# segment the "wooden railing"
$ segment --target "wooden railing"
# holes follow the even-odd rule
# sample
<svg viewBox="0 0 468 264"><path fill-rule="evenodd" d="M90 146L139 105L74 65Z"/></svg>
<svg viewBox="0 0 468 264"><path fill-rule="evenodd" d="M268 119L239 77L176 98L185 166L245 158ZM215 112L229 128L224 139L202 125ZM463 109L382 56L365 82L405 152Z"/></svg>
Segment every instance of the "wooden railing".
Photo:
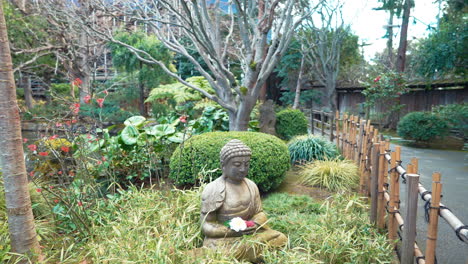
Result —
<svg viewBox="0 0 468 264"><path fill-rule="evenodd" d="M359 117L345 114L341 115L337 112L332 119L329 114L318 111L311 111L312 130L319 128L321 134L327 134L331 140L334 140L345 158L355 161L359 168L360 174L360 193L369 197L371 206L370 213L370 221L380 228L387 228L389 241L400 248L401 263L407 264L412 263L415 256L417 264L430 263L435 263L435 253L439 215L451 226L458 238L463 242L468 244L468 226L462 223L451 210L440 202L442 185L440 173L436 172L432 175L432 191L428 191L419 181L418 166L418 160L414 157L405 169L402 165L401 156L401 148L398 146L392 151L388 140L384 140L377 129L372 126L370 121L360 119ZM426 255L421 251L415 241L416 231L416 219L418 195L426 202L425 207L429 216L428 230L426 244ZM406 196L406 209L404 215L400 210L400 183L408 184ZM401 243L394 242L400 237ZM329 129L328 134L325 128Z"/></svg>

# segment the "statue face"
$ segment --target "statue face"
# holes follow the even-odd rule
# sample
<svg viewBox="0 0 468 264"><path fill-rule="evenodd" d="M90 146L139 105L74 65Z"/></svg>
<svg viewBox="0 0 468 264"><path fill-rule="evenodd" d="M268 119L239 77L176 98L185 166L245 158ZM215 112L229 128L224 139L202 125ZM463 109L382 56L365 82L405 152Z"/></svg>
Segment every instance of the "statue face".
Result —
<svg viewBox="0 0 468 264"><path fill-rule="evenodd" d="M241 181L247 176L250 164L250 157L246 156L248 157L234 157L230 159L224 164L223 165L222 170L223 168L223 174L229 179L235 181Z"/></svg>

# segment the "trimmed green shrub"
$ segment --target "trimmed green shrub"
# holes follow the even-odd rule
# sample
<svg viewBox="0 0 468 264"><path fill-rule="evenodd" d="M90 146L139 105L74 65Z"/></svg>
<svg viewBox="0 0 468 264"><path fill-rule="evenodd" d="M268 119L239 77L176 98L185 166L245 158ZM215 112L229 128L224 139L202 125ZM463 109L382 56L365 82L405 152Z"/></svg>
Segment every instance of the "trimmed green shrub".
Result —
<svg viewBox="0 0 468 264"><path fill-rule="evenodd" d="M192 185L200 182L212 180L218 177L222 174L219 155L221 149L226 143L232 139L238 139L251 148L252 154L249 173L247 177L256 183L261 191L264 192L277 188L284 179L284 174L290 167L288 150L286 144L276 137L271 135L255 132L211 132L192 137L173 153L170 164L170 173L169 177L174 180L177 185L183 185L187 184ZM211 170L213 179L206 179L208 178L204 173Z"/></svg>
<svg viewBox="0 0 468 264"><path fill-rule="evenodd" d="M441 105L433 107L432 111L446 121L447 121L450 127L457 129L462 136L468 135L468 103L464 103L460 104L455 104Z"/></svg>
<svg viewBox="0 0 468 264"><path fill-rule="evenodd" d="M413 112L404 116L400 121L397 126L397 131L398 135L405 139L412 139L418 141L428 141L433 139L437 137L443 137L448 134L449 130L448 124L445 120L438 116L430 112Z"/></svg>
<svg viewBox="0 0 468 264"><path fill-rule="evenodd" d="M301 163L306 161L321 160L333 159L338 157L339 153L337 148L335 144L329 141L324 138L319 136L307 135L303 135L294 137L288 144L289 154L290 152L290 158L292 163Z"/></svg>
<svg viewBox="0 0 468 264"><path fill-rule="evenodd" d="M276 132L281 139L288 140L297 135L307 134L307 130L308 124L307 120L304 114L300 110L290 109L286 109L277 113L276 128Z"/></svg>
<svg viewBox="0 0 468 264"><path fill-rule="evenodd" d="M359 182L358 168L351 160L337 160L314 161L316 162L307 164L301 167L301 171L299 172L300 178L300 183L305 185L323 187L331 191L346 190L357 187Z"/></svg>

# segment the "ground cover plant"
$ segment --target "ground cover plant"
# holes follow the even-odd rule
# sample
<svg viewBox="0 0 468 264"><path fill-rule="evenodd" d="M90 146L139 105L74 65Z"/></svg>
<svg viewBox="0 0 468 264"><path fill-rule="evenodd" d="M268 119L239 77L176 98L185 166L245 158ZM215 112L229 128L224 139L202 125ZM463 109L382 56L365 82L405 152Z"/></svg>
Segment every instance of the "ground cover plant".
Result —
<svg viewBox="0 0 468 264"><path fill-rule="evenodd" d="M250 163L250 168L248 177L257 184L261 192L265 192L275 189L283 181L285 172L290 168L289 156L286 144L276 137L268 134L253 132L213 132L194 136L185 142L178 148L173 153L170 164L170 172L169 177L174 180L176 184L181 185L187 184L192 185L201 182L209 182L210 179L201 174L202 171L212 171L212 181L221 175L219 155L221 149L230 139L239 139L252 149L252 155Z"/></svg>
<svg viewBox="0 0 468 264"><path fill-rule="evenodd" d="M309 163L302 166L299 172L300 178L300 183L309 186L322 187L331 191L350 190L358 186L359 178L358 169L353 161L336 159L332 160L318 160L312 163Z"/></svg>
<svg viewBox="0 0 468 264"><path fill-rule="evenodd" d="M301 136L297 136L292 139L288 142L288 147L291 159L291 163L297 163L308 162L316 160L320 160L333 159L338 157L339 153L337 148L335 144L322 137L318 136L310 135L303 135Z"/></svg>
<svg viewBox="0 0 468 264"><path fill-rule="evenodd" d="M199 219L201 187L190 190L179 190L175 189L164 191L132 187L125 191L119 191L116 195L101 199L100 205L91 211L99 221L94 221L88 226L92 232L89 236L83 237L75 233L65 234L52 233L50 226L38 225L39 234L50 233L40 241L43 247L44 263L80 263L84 261L95 263L195 263L240 263L233 256L209 251L195 258L191 255L202 243L203 238L200 229ZM269 216L271 227L288 235L289 243L284 250L265 252L265 263L389 263L391 258L391 248L384 235L379 235L368 221L367 206L358 197L339 194L333 197L333 202L327 201L323 204L318 203L308 196L298 196L281 193L274 193L263 199L264 210ZM4 249L0 254L0 259L8 259L11 255ZM7 237L6 230L0 229L0 238Z"/></svg>

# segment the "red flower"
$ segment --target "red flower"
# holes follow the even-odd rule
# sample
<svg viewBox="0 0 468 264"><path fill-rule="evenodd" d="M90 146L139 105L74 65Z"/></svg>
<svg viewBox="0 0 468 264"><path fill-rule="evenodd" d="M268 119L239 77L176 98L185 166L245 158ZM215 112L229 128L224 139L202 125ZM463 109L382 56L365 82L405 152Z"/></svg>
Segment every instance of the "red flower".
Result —
<svg viewBox="0 0 468 264"><path fill-rule="evenodd" d="M87 134L87 139L91 139L91 135L89 134Z"/></svg>
<svg viewBox="0 0 468 264"><path fill-rule="evenodd" d="M66 146L61 146L61 150L67 153L70 151L70 147Z"/></svg>
<svg viewBox="0 0 468 264"><path fill-rule="evenodd" d="M102 98L98 98L97 100L96 98L96 101L101 109L103 106L104 100L106 99Z"/></svg>
<svg viewBox="0 0 468 264"><path fill-rule="evenodd" d="M101 159L102 161L106 161L106 157L104 155Z"/></svg>
<svg viewBox="0 0 468 264"><path fill-rule="evenodd" d="M29 140L27 138L23 138L23 143L25 143Z"/></svg>
<svg viewBox="0 0 468 264"><path fill-rule="evenodd" d="M80 201L78 201L77 204L79 206L83 206L83 203Z"/></svg>
<svg viewBox="0 0 468 264"><path fill-rule="evenodd" d="M56 199L55 198L54 203L59 203L59 201L60 200Z"/></svg>
<svg viewBox="0 0 468 264"><path fill-rule="evenodd" d="M104 90L103 93L107 96L109 94L107 90Z"/></svg>
<svg viewBox="0 0 468 264"><path fill-rule="evenodd" d="M32 177L34 177L35 172L34 171L30 171L32 172L29 172L29 176Z"/></svg>
<svg viewBox="0 0 468 264"><path fill-rule="evenodd" d="M63 172L62 171L58 171L58 174L61 175L62 175Z"/></svg>
<svg viewBox="0 0 468 264"><path fill-rule="evenodd" d="M34 144L29 145L27 146L30 150L31 151L36 151L37 150L37 146Z"/></svg>
<svg viewBox="0 0 468 264"><path fill-rule="evenodd" d="M48 138L51 140L54 140L58 138L58 135L54 135Z"/></svg>
<svg viewBox="0 0 468 264"><path fill-rule="evenodd" d="M82 84L82 80L80 78L76 78L72 83L72 85L76 86L80 86Z"/></svg>
<svg viewBox="0 0 468 264"><path fill-rule="evenodd" d="M62 123L58 122L54 125L56 125L56 127L61 127L62 125Z"/></svg>
<svg viewBox="0 0 468 264"><path fill-rule="evenodd" d="M40 188L36 188L36 192L40 193L41 191L42 193L42 189Z"/></svg>
<svg viewBox="0 0 468 264"><path fill-rule="evenodd" d="M102 161L98 160L97 163L99 165L103 164L102 163Z"/></svg>
<svg viewBox="0 0 468 264"><path fill-rule="evenodd" d="M71 107L70 105L70 108L73 112L74 114L78 114L80 110L80 104L78 103L74 103L74 105L73 103Z"/></svg>
<svg viewBox="0 0 468 264"><path fill-rule="evenodd" d="M38 154L41 156L48 156L48 152L39 152Z"/></svg>
<svg viewBox="0 0 468 264"><path fill-rule="evenodd" d="M78 121L76 119L72 119L71 123L76 123Z"/></svg>
<svg viewBox="0 0 468 264"><path fill-rule="evenodd" d="M249 227L254 227L255 226L255 222L253 221L245 221L248 228Z"/></svg>
<svg viewBox="0 0 468 264"><path fill-rule="evenodd" d="M379 76L375 78L374 81L374 82L378 82L381 78L381 76Z"/></svg>
<svg viewBox="0 0 468 264"><path fill-rule="evenodd" d="M183 115L179 117L179 121L183 123L186 123L187 121L187 116L185 115Z"/></svg>
<svg viewBox="0 0 468 264"><path fill-rule="evenodd" d="M83 99L86 104L89 104L91 100L91 96L90 95L86 95L86 97L85 95Z"/></svg>
<svg viewBox="0 0 468 264"><path fill-rule="evenodd" d="M50 187L49 185L49 189L53 189L55 187L51 185Z"/></svg>

